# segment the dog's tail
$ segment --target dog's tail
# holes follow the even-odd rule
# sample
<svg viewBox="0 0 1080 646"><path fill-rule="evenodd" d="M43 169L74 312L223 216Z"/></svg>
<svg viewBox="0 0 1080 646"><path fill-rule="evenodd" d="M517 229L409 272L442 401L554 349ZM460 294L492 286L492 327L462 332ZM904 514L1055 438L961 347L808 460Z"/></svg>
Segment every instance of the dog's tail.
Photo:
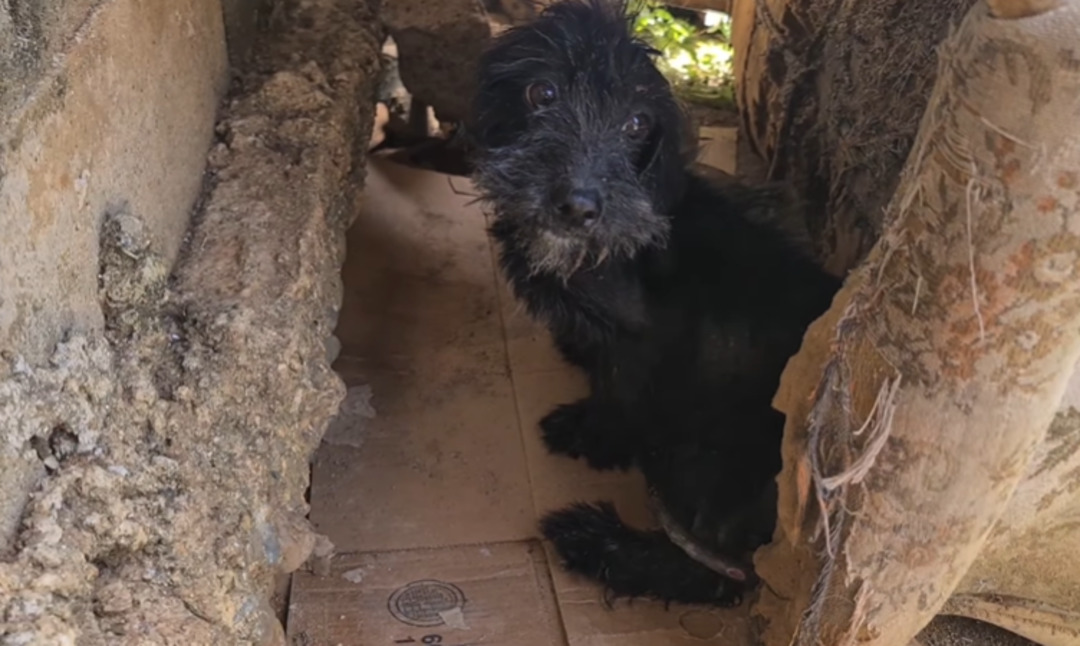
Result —
<svg viewBox="0 0 1080 646"><path fill-rule="evenodd" d="M747 585L725 577L695 560L670 540L665 532L637 530L624 524L611 504L606 502L593 504L580 503L547 515L541 522L541 532L552 542L566 569L603 584L612 597L646 597L671 602L722 605L739 605Z"/></svg>

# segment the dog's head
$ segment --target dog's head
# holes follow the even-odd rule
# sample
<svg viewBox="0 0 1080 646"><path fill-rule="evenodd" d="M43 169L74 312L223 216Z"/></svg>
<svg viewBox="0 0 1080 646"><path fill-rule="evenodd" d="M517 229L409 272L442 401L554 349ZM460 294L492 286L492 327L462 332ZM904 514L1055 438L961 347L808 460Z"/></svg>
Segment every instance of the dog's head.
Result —
<svg viewBox="0 0 1080 646"><path fill-rule="evenodd" d="M668 83L651 60L655 52L630 34L630 19L621 0L565 0L547 8L535 21L499 36L480 61L478 89L470 131L476 149L475 180L485 199L494 206L497 232L511 237L527 257L530 271L567 277L586 263L597 263L609 256L632 256L646 246L663 244L670 226L667 214L682 193L686 155L684 117Z"/></svg>

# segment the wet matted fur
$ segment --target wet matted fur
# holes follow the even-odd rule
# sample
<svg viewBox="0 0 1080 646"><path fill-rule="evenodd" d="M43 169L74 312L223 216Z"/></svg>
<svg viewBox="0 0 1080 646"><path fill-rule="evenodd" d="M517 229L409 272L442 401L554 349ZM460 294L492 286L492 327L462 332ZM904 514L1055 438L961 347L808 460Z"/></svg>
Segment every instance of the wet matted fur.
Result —
<svg viewBox="0 0 1080 646"><path fill-rule="evenodd" d="M474 115L468 128L474 147L475 181L494 213L492 232L500 246L500 265L530 315L546 323L564 356L589 374L591 396L556 408L540 422L549 450L585 460L595 469L639 467L668 516L699 546L733 563L770 538L774 522L783 417L770 407L784 363L798 348L807 324L826 310L839 282L824 273L783 223L794 207L787 193L777 188L717 187L692 172L686 121L668 83L653 64L654 51L631 36L624 4L599 0L568 0L550 6L534 22L502 34L482 58ZM721 574L689 556L662 531L642 531L625 525L607 503L577 505L548 514L541 526L569 569L602 582L612 594L697 603L735 604L754 577L748 565Z"/></svg>

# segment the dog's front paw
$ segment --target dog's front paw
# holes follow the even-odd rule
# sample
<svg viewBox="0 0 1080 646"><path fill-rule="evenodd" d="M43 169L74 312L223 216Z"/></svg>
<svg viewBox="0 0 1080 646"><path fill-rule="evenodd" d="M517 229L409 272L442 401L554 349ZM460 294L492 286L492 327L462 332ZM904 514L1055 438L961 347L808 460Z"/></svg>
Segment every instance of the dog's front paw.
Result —
<svg viewBox="0 0 1080 646"><path fill-rule="evenodd" d="M544 442L550 452L576 458L585 458L590 467L598 470L615 469L625 469L631 467L634 457L629 441L621 441L611 433L609 424L597 414L588 399L571 404L561 405L544 417L540 423Z"/></svg>
<svg viewBox="0 0 1080 646"><path fill-rule="evenodd" d="M584 400L571 404L564 404L557 407L540 420L540 425L544 442L550 452L576 458L581 457L584 451L583 440L584 435L588 432L585 423L588 417L588 400Z"/></svg>

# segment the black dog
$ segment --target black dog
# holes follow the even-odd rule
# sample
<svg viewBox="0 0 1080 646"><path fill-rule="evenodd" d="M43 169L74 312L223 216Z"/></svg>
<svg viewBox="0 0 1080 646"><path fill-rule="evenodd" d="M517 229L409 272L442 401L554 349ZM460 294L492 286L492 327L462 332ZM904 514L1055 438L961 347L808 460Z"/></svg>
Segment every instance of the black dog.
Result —
<svg viewBox="0 0 1080 646"><path fill-rule="evenodd" d="M735 561L770 538L775 520L775 476L779 470L783 417L770 407L780 373L799 345L806 326L826 309L839 284L814 263L801 240L780 224L792 205L781 190L713 186L691 172L692 148L687 143L685 120L668 84L651 61L655 52L631 36L624 4L599 0L565 0L546 9L534 23L502 34L481 61L472 132L476 183L494 210L493 234L501 246L501 267L532 316L546 322L564 356L589 374L592 396L549 413L540 423L549 450L587 460L594 468L641 468L668 523L668 532L644 532L624 526L609 504L579 505L548 515L541 524L568 568L604 583L612 594L699 603L737 604L753 573Z"/></svg>

